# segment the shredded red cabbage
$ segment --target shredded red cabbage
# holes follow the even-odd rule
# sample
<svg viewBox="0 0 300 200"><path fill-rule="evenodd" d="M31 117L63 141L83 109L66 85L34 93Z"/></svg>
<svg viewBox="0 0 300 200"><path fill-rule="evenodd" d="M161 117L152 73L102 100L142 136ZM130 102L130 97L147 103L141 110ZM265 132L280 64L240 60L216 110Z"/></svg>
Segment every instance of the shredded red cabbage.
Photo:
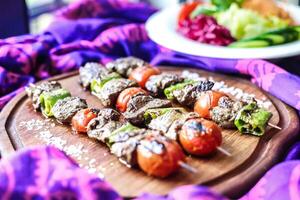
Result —
<svg viewBox="0 0 300 200"><path fill-rule="evenodd" d="M198 16L192 19L187 19L180 22L178 26L178 31L185 36L193 40L208 44L222 46L226 46L235 41L235 40L231 35L230 31L225 27L218 24L215 18L214 18L210 16L202 15L198 15Z"/></svg>

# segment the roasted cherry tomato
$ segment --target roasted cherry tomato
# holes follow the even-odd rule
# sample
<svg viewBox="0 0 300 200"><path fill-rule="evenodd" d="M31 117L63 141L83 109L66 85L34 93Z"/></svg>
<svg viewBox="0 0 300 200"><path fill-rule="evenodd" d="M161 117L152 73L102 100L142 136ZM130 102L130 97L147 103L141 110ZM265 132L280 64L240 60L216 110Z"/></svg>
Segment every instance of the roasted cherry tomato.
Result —
<svg viewBox="0 0 300 200"><path fill-rule="evenodd" d="M181 9L178 17L178 24L180 24L180 23L188 18L189 18L189 16L200 3L201 2L198 2L194 1L196 2L186 3L184 4Z"/></svg>
<svg viewBox="0 0 300 200"><path fill-rule="evenodd" d="M191 119L186 122L185 123L182 128L179 135L179 140L182 146L185 150L187 152L193 155L204 156L209 154L215 151L217 147L221 145L222 141L221 129L218 126L218 125L213 122L206 120L202 118L197 118L195 119Z"/></svg>
<svg viewBox="0 0 300 200"><path fill-rule="evenodd" d="M194 106L194 111L200 115L200 117L206 118L207 119L211 119L210 112L210 110L218 105L218 102L220 98L227 95L221 92L210 90L212 91L209 91L203 92L197 100Z"/></svg>
<svg viewBox="0 0 300 200"><path fill-rule="evenodd" d="M130 87L132 88L128 88L122 91L118 97L116 105L116 108L121 112L125 112L127 108L128 101L136 94L141 93L147 94L147 92L141 88L135 87Z"/></svg>
<svg viewBox="0 0 300 200"><path fill-rule="evenodd" d="M94 109L86 108L88 109L85 109L78 111L72 119L72 126L73 130L77 131L79 133L86 133L87 131L87 127L89 122L93 119L97 117L98 110Z"/></svg>
<svg viewBox="0 0 300 200"><path fill-rule="evenodd" d="M161 73L160 70L154 67L152 67L146 66L148 67L142 66L144 67L139 67L133 70L130 75L129 78L131 80L132 80L136 81L139 85L140 87L144 88L146 83L151 76L153 75L157 75Z"/></svg>
<svg viewBox="0 0 300 200"><path fill-rule="evenodd" d="M141 141L141 143L137 149L137 160L140 168L149 175L157 177L162 178L166 177L173 173L179 169L179 163L180 161L184 162L185 156L181 148L177 142L168 139L163 141L157 141L156 137L151 137Z"/></svg>

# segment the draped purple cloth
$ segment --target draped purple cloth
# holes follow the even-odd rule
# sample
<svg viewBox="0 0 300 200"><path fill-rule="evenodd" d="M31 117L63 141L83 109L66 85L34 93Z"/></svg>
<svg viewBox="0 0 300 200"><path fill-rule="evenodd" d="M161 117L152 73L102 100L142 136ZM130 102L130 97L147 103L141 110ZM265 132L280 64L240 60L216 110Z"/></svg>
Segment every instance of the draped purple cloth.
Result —
<svg viewBox="0 0 300 200"><path fill-rule="evenodd" d="M240 75L250 78L252 82L296 109L300 111L300 72L298 68L300 57L291 58L283 60L273 61L281 66L281 67L264 60L250 60L214 59L210 58L190 56L174 52L157 45L149 39L145 30L144 23L151 14L157 11L153 8L143 3L130 3L124 0L81 0L59 11L56 15L56 20L44 33L37 35L27 35L0 40L0 109L13 97L24 89L23 87L35 81L78 69L80 65L90 61L100 62L104 64L116 58L130 55L142 58L154 65L170 65L180 67L194 67L217 72ZM59 151L48 147L24 151L20 153L8 161L1 161L0 170L0 197L16 197L36 195L36 199L44 199L53 195L60 194L73 195L82 199L86 197L109 199L115 199L120 198L109 186L93 175L85 176L77 176L86 173ZM299 169L300 143L296 143L291 150L286 159L296 161L287 161L276 166L265 175L257 184L243 199L295 199L299 198ZM222 199L223 197L212 193L206 188L198 186L186 186L175 189L164 198L146 194L138 199ZM55 171L62 169L69 173L69 177L58 176L52 177ZM62 163L57 166L52 165L50 161ZM45 190L37 190L36 187L43 187ZM43 170L44 166L48 170Z"/></svg>
<svg viewBox="0 0 300 200"><path fill-rule="evenodd" d="M25 150L19 152L9 159L3 159L0 163L0 199L90 199L117 200L123 198L108 184L95 175L89 174L85 169L81 169L74 161L59 150L53 147L38 147ZM274 200L278 199L283 200L287 199L298 200L300 197L299 183L300 183L300 161L287 161L274 167L265 174L250 192L240 199L243 200ZM224 200L227 198L213 192L206 187L193 185L188 185L179 187L174 189L165 196L154 195L150 194L143 194L135 200Z"/></svg>
<svg viewBox="0 0 300 200"><path fill-rule="evenodd" d="M2 160L0 164L0 199L80 199L90 199L117 200L121 198L108 184L97 177L88 173L84 170L79 168L77 164L62 152L55 148L51 147L37 147L39 148L30 149L20 152L9 160Z"/></svg>

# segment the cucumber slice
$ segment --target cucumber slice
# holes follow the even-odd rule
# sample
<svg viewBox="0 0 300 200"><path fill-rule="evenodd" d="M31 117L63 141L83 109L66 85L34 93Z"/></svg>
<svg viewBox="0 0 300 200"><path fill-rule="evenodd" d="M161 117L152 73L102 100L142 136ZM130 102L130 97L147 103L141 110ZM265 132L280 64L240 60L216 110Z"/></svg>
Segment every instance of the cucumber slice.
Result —
<svg viewBox="0 0 300 200"><path fill-rule="evenodd" d="M254 38L251 38L238 41L233 43L229 45L229 47L238 48L254 48L265 47L275 45L283 44L295 41L300 39L300 26L297 26L293 27L287 27L287 28L265 33Z"/></svg>
<svg viewBox="0 0 300 200"><path fill-rule="evenodd" d="M265 40L260 40L259 38L259 40L239 41L233 43L228 46L228 47L237 48L252 48L265 47L270 46L270 43L269 42Z"/></svg>
<svg viewBox="0 0 300 200"><path fill-rule="evenodd" d="M284 37L279 35L272 34L268 35L267 35L262 38L269 39L271 41L273 45L276 44L280 44L285 42L286 41Z"/></svg>
<svg viewBox="0 0 300 200"><path fill-rule="evenodd" d="M299 36L298 34L298 38L300 38L300 26L296 26L292 28L294 29L294 30L298 32Z"/></svg>
<svg viewBox="0 0 300 200"><path fill-rule="evenodd" d="M294 30L298 32L298 39L300 39L300 26L296 26L295 28L294 26Z"/></svg>

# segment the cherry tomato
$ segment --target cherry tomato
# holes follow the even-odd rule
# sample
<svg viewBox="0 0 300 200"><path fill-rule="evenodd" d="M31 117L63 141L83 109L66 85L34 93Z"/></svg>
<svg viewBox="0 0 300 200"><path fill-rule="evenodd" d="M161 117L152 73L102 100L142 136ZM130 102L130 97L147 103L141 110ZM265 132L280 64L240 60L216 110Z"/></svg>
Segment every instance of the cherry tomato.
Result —
<svg viewBox="0 0 300 200"><path fill-rule="evenodd" d="M210 112L210 110L218 105L218 102L220 98L227 95L221 92L210 90L212 91L203 92L197 100L194 106L194 111L200 115L200 117L206 118L207 119L211 119Z"/></svg>
<svg viewBox="0 0 300 200"><path fill-rule="evenodd" d="M138 93L142 93L147 94L147 92L141 88L135 87L130 87L132 88L128 88L122 91L118 97L116 105L116 107L120 112L124 112L126 111L128 102L132 97L133 96Z"/></svg>
<svg viewBox="0 0 300 200"><path fill-rule="evenodd" d="M215 151L217 147L221 145L222 141L221 129L218 126L218 125L213 122L204 119L198 118L194 119L191 119L186 122L183 126L181 131L179 135L179 140L182 146L185 150L187 152L193 155L195 155L202 156L207 155Z"/></svg>
<svg viewBox="0 0 300 200"><path fill-rule="evenodd" d="M98 113L96 109L92 109L89 108L85 109L78 111L72 119L72 128L79 133L86 133L87 131L87 127L89 122L93 119L97 117L97 113Z"/></svg>
<svg viewBox="0 0 300 200"><path fill-rule="evenodd" d="M137 82L138 83L140 87L145 88L145 85L149 78L153 75L157 75L161 73L160 70L154 67L148 67L142 66L144 67L139 67L133 70L130 75L129 78L131 80L133 80Z"/></svg>
<svg viewBox="0 0 300 200"><path fill-rule="evenodd" d="M137 160L139 165L141 169L149 175L157 177L162 178L166 177L178 170L180 167L178 163L185 160L185 156L181 148L176 141L171 140L159 141L159 143L156 143L157 140L156 137L151 137L141 141L141 143L137 149ZM163 144L163 148L162 152L157 152L160 147L161 144Z"/></svg>
<svg viewBox="0 0 300 200"><path fill-rule="evenodd" d="M178 24L180 25L182 21L186 20L192 12L200 3L201 2L190 2L192 3L187 3L183 5L180 11L178 18Z"/></svg>

